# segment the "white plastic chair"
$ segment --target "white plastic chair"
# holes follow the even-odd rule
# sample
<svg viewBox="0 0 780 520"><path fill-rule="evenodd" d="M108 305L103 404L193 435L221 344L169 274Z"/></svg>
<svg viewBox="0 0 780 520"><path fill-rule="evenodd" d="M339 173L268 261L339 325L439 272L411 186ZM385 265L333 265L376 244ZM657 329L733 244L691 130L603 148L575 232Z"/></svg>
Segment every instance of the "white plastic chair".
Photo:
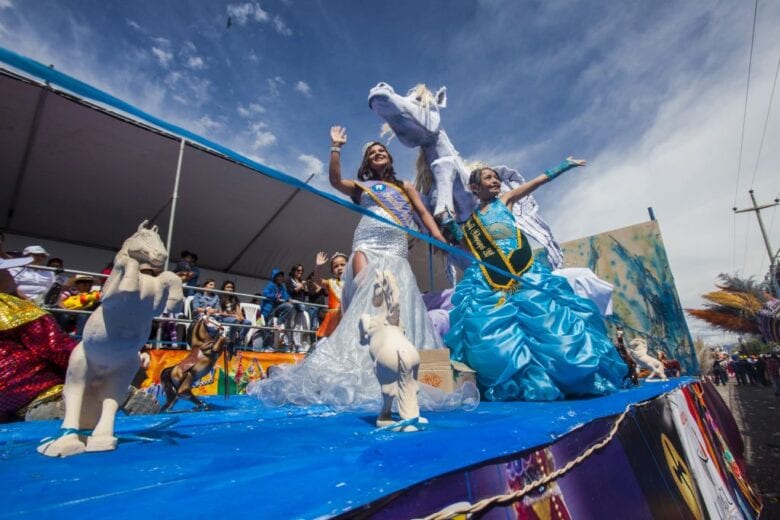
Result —
<svg viewBox="0 0 780 520"><path fill-rule="evenodd" d="M251 303L246 303L242 302L240 305L245 318L254 326L264 326L265 324L262 314L260 312L260 305ZM260 332L259 329L248 329L245 338L245 342L247 346L252 346L252 341L255 335Z"/></svg>
<svg viewBox="0 0 780 520"><path fill-rule="evenodd" d="M192 295L190 296L185 297L184 302L184 315L186 319L191 320L193 319L192 314L192 302L194 298Z"/></svg>

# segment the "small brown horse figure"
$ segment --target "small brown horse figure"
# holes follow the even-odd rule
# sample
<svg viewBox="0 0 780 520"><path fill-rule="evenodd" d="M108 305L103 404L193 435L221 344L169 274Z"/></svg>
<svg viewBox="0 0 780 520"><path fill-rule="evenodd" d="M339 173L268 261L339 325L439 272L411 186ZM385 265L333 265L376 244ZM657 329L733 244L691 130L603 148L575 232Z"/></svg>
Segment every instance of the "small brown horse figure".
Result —
<svg viewBox="0 0 780 520"><path fill-rule="evenodd" d="M629 379L634 386L638 386L637 364L628 352L624 340L623 326L618 325L616 329L617 342L616 347L617 351L628 367L628 373L624 376L623 381Z"/></svg>
<svg viewBox="0 0 780 520"><path fill-rule="evenodd" d="M194 403L197 409L205 410L209 406L192 394L192 388L200 379L211 371L226 345L227 338L223 337L216 339L212 338L206 326L206 319L201 319L194 323L190 332L189 342L191 350L188 356L176 365L163 369L160 375L160 380L166 395L166 402L160 411L164 412L170 409L180 396Z"/></svg>

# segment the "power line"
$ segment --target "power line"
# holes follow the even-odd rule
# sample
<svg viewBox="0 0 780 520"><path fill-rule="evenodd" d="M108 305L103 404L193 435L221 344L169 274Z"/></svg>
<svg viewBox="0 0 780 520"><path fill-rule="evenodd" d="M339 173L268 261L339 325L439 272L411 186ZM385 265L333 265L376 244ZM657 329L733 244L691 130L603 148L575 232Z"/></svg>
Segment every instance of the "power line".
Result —
<svg viewBox="0 0 780 520"><path fill-rule="evenodd" d="M754 183L757 173L765 136L772 106L775 89L777 83L778 73L780 70L780 57L778 61L775 74L768 107L762 132L758 154L756 161L753 175L750 186L754 188Z"/></svg>
<svg viewBox="0 0 780 520"><path fill-rule="evenodd" d="M754 9L754 15L752 28L751 43L749 57L749 62L747 76L747 81L742 123L740 145L739 150L738 167L734 197L734 207L736 207L737 196L739 185L739 181L741 173L741 169L743 150L748 100L752 63L752 59L755 35L755 31L757 16L757 8L758 0L755 0Z"/></svg>

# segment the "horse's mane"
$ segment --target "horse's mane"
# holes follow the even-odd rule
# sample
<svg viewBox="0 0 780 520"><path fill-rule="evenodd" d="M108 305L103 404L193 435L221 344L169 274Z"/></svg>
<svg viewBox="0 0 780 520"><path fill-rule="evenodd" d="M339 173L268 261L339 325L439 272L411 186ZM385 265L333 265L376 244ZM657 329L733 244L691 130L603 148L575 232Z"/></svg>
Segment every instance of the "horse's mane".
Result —
<svg viewBox="0 0 780 520"><path fill-rule="evenodd" d="M420 83L411 88L407 94L408 95L414 95L419 103L423 108L429 108L431 104L435 104L435 97L434 93L430 91L424 83Z"/></svg>
<svg viewBox="0 0 780 520"><path fill-rule="evenodd" d="M414 185L418 192L424 194L428 194L433 184L433 175L423 150L420 146L416 163L416 173Z"/></svg>

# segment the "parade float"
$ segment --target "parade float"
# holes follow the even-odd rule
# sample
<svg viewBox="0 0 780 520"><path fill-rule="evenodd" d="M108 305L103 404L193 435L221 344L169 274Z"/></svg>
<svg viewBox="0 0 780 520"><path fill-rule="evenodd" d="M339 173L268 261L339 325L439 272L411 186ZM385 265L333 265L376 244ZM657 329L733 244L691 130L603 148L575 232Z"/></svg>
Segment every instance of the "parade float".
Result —
<svg viewBox="0 0 780 520"><path fill-rule="evenodd" d="M218 357L193 391L206 403L208 411L191 411L192 404L180 399L168 413L115 418L116 449L61 459L45 458L35 451L42 439L58 435L59 420L4 424L0 430L0 479L9 498L5 514L16 516L108 515L118 518L181 513L183 503L195 508L199 517L241 513L277 518L450 518L470 513L483 518L653 518L757 518L762 504L745 471L742 442L732 416L711 385L696 380L697 364L656 220L652 220L561 245L562 266L586 268L614 287L610 327L623 326L627 342L641 336L650 350L678 360L687 376L632 386L608 396L545 402L482 402L477 406L424 414L429 421L411 434L377 428L375 410L341 410L330 406L267 408L251 396L235 395L250 378L263 378L273 364L298 361L303 354L243 353ZM0 114L0 157L3 185L8 187L0 209L8 234L52 240L114 254L130 230L146 218L159 226L167 248L203 243L202 265L233 275L258 277L320 249L346 250L361 208L144 112L85 83L0 48ZM411 261L422 287L446 284L447 263L420 247ZM227 222L210 225L197 220L198 208L212 200L215 188L234 209ZM187 351L153 350L145 387L158 385L161 371L184 360ZM74 184L92 186L89 204L59 195ZM285 223L314 210L319 217L298 228L293 242ZM284 246L267 252L258 238L284 241ZM333 232L335 219L349 232Z"/></svg>

